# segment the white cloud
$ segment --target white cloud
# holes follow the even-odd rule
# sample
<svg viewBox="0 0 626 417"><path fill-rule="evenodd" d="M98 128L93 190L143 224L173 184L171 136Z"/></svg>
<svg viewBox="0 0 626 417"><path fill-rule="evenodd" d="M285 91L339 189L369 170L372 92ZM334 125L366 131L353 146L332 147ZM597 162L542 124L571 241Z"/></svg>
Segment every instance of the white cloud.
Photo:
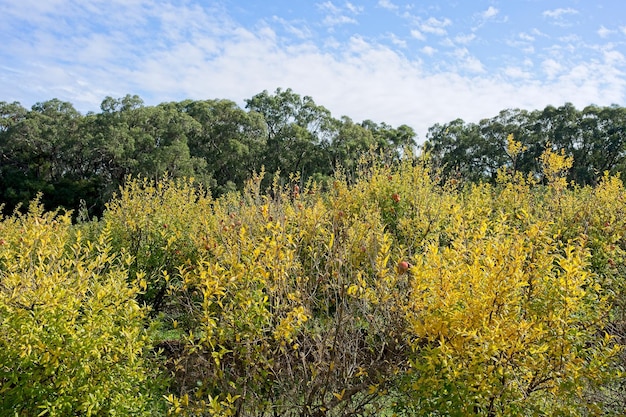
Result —
<svg viewBox="0 0 626 417"><path fill-rule="evenodd" d="M531 31L531 34L540 37L547 37L547 34L543 33L542 31L537 28L533 28Z"/></svg>
<svg viewBox="0 0 626 417"><path fill-rule="evenodd" d="M484 66L476 56L472 56L466 48L457 48L452 54L457 58L459 66L458 70L462 72L479 73L485 72Z"/></svg>
<svg viewBox="0 0 626 417"><path fill-rule="evenodd" d="M450 19L446 18L440 20L433 17L430 18L423 22L419 25L419 29L423 32L430 33L436 35L442 36L447 34L446 27L450 26L452 22Z"/></svg>
<svg viewBox="0 0 626 417"><path fill-rule="evenodd" d="M341 49L343 45L340 41L333 37L328 37L330 38L326 38L322 44L322 47L327 50L331 51L335 50L339 50Z"/></svg>
<svg viewBox="0 0 626 417"><path fill-rule="evenodd" d="M315 44L307 25L277 18L245 27L234 22L223 10L181 6L161 7L151 0L112 3L83 3L24 1L26 6L11 1L11 15L0 16L0 22L11 29L21 24L33 26L35 32L9 38L4 28L0 58L10 53L14 60L1 60L0 79L3 84L3 101L19 99L25 105L55 97L72 102L81 111L96 110L104 96L121 97L128 93L139 94L149 105L170 100L220 98L230 99L240 104L262 90L289 87L299 94L312 96L317 103L326 107L337 117L347 115L354 120L370 119L396 125L407 124L415 128L423 141L427 129L435 123L445 123L459 117L469 122L496 115L504 108L534 109L571 102L576 105L622 103L626 98L624 67L626 60L620 44L593 49L594 56L575 57L567 45L560 50L542 49L543 32L534 28L515 38L522 49L534 40L542 53L553 54L536 65L529 59L512 63L503 61L496 74L487 73L481 59L462 46L449 55L432 47L444 44L461 46L475 39L460 34L451 40L446 35L453 23L448 19L430 19L417 23L411 31L412 38L425 41L427 34L442 36L430 45L420 44L413 59L393 45L403 40L392 36L388 47L356 34L347 39L328 35ZM360 8L352 5L354 12L343 2L340 7L329 1L320 5L324 15L355 17ZM74 23L100 28L96 30L69 31ZM545 17L552 19L569 13L553 11ZM148 22L156 22L159 30L151 33ZM300 35L285 40L280 36L286 32ZM67 4L72 4L71 12L57 10ZM45 12L27 13L28 7ZM579 42L571 42L573 48L580 47Z"/></svg>
<svg viewBox="0 0 626 417"><path fill-rule="evenodd" d="M604 62L610 66L614 67L615 66L620 66L626 64L626 59L622 53L612 49L606 49L603 53Z"/></svg>
<svg viewBox="0 0 626 417"><path fill-rule="evenodd" d="M576 9L570 8L558 8L556 9L550 10L546 10L541 14L545 17L547 17L555 19L559 19L566 15L578 14L579 13Z"/></svg>
<svg viewBox="0 0 626 417"><path fill-rule="evenodd" d="M551 23L556 24L554 25L565 27L573 24L565 19L569 16L580 14L578 10L571 8L558 8L551 10L545 10L541 15L547 18L551 19Z"/></svg>
<svg viewBox="0 0 626 417"><path fill-rule="evenodd" d="M475 38L476 40L476 35L473 33L469 34L460 34L455 37L454 40L457 44L467 44L471 43Z"/></svg>
<svg viewBox="0 0 626 417"><path fill-rule="evenodd" d="M559 41L565 44L574 44L579 43L582 41L581 37L575 34L567 34L569 35L562 36L558 38Z"/></svg>
<svg viewBox="0 0 626 417"><path fill-rule="evenodd" d="M481 12L478 12L473 15L474 19L478 24L471 30L477 30L488 22L498 21L502 22L506 22L508 19L507 15L499 19L496 19L500 12L498 9L490 5L487 9Z"/></svg>
<svg viewBox="0 0 626 417"><path fill-rule="evenodd" d="M411 36L416 39L424 41L426 38L424 34L418 30L416 29L412 29L410 32Z"/></svg>
<svg viewBox="0 0 626 417"><path fill-rule="evenodd" d="M334 27L334 26L346 24L354 24L358 21L353 17L350 14L354 15L360 13L360 9L351 3L347 2L345 10L337 6L330 1L325 1L327 2L317 4L319 9L327 13L323 21L326 26Z"/></svg>
<svg viewBox="0 0 626 417"><path fill-rule="evenodd" d="M334 26L344 24L353 24L357 23L356 19L350 17L345 15L327 15L324 19L324 24L328 26Z"/></svg>
<svg viewBox="0 0 626 417"><path fill-rule="evenodd" d="M477 73L484 73L485 71L484 67L482 63L478 58L471 56L470 56L466 58L465 59L463 63L464 69L470 72Z"/></svg>
<svg viewBox="0 0 626 417"><path fill-rule="evenodd" d="M601 38L605 38L609 36L615 32L615 31L607 29L604 25L601 25L597 32L598 34Z"/></svg>
<svg viewBox="0 0 626 417"><path fill-rule="evenodd" d="M378 2L378 6L389 10L396 10L400 7L398 6L390 1L391 0L379 0Z"/></svg>
<svg viewBox="0 0 626 417"><path fill-rule="evenodd" d="M548 79L552 79L556 77L563 69L563 67L560 63L553 59L547 59L542 62L541 66L544 72L547 75Z"/></svg>
<svg viewBox="0 0 626 417"><path fill-rule="evenodd" d="M520 33L516 37L512 39L508 39L505 41L507 45L512 47L517 48L525 54L532 54L536 51L532 43L535 39L534 37L525 33Z"/></svg>
<svg viewBox="0 0 626 417"><path fill-rule="evenodd" d="M309 39L314 35L306 23L302 21L290 22L285 19L278 16L272 16L272 20L282 25L286 32L289 33L299 39Z"/></svg>
<svg viewBox="0 0 626 417"><path fill-rule="evenodd" d="M492 6L490 6L487 10L481 13L481 16L485 19L489 19L495 17L499 12L499 10Z"/></svg>
<svg viewBox="0 0 626 417"><path fill-rule="evenodd" d="M450 48L455 46L455 43L449 38L445 38L438 42L441 46Z"/></svg>
<svg viewBox="0 0 626 417"><path fill-rule="evenodd" d="M435 48L428 46L424 46L421 50L422 53L429 56L433 56L437 51Z"/></svg>
<svg viewBox="0 0 626 417"><path fill-rule="evenodd" d="M340 13L340 8L336 6L330 1L327 1L323 3L318 3L317 6L320 9L330 13Z"/></svg>
<svg viewBox="0 0 626 417"><path fill-rule="evenodd" d="M362 13L363 9L363 6L357 6L352 3L348 2L346 2L346 7L350 12L354 14L358 14Z"/></svg>
<svg viewBox="0 0 626 417"><path fill-rule="evenodd" d="M521 40L528 42L533 42L535 39L535 37L529 34L523 32L518 35Z"/></svg>
<svg viewBox="0 0 626 417"><path fill-rule="evenodd" d="M407 46L407 42L404 40L400 38L395 34L393 33L389 33L391 34L387 34L387 36L393 44L401 48L406 48Z"/></svg>
<svg viewBox="0 0 626 417"><path fill-rule="evenodd" d="M532 78L532 76L530 72L526 71L519 67L509 66L504 68L504 74L508 77L515 79L525 79L527 80Z"/></svg>

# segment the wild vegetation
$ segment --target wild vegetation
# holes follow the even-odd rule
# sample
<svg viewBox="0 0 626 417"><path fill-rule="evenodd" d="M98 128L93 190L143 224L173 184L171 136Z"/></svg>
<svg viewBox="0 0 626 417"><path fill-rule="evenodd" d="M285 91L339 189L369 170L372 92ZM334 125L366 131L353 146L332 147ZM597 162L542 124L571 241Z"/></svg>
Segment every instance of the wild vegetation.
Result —
<svg viewBox="0 0 626 417"><path fill-rule="evenodd" d="M265 177L264 188L279 170L284 185L290 173L299 173L302 186L309 178L326 185L338 166L353 176L359 156L373 149L395 161L408 150L418 154L416 133L407 125L396 127L368 120L356 122L346 116L334 118L328 109L290 90L277 89L273 94L264 91L245 101L245 110L230 100L187 100L147 106L138 95L104 99L98 113L81 114L69 103L54 99L36 104L28 110L19 103L0 102L0 203L4 203L4 214L10 214L17 205L25 208L41 192L41 202L48 211L60 207L77 211L81 203L94 215L101 216L106 203L129 176L158 180L166 173L173 178L193 177L215 196L234 190L241 191L252 174L263 169L271 175ZM569 103L557 108L550 105L543 110L504 110L496 117L469 124L460 119L432 126L421 142L433 165L445 178L454 177L467 181L495 183L499 167L505 166L525 174L541 175L540 156L547 147L564 150L574 161L567 173L567 179L579 185L596 185L606 171L613 174L624 171L626 151L626 109L618 106L603 107L591 106L579 110ZM507 151L507 138L510 133L522 147L514 162Z"/></svg>
<svg viewBox="0 0 626 417"><path fill-rule="evenodd" d="M112 415L250 416L438 416L623 415L626 409L625 351L626 191L618 173L605 172L587 185L571 181L576 156L551 144L543 147L531 171L519 168L529 145L508 134L503 145L507 158L491 178L475 182L448 170L435 150L416 156L409 150L377 143L348 166L317 175L267 174L249 159L251 172L239 190L213 192L206 178L174 174L126 176L96 218L86 204L73 212L46 208L41 195L0 219L0 414L25 416ZM303 134L314 125L294 124L290 128ZM291 167L306 167L304 150ZM241 117L257 114L234 109ZM53 162L40 168L52 172Z"/></svg>
<svg viewBox="0 0 626 417"><path fill-rule="evenodd" d="M157 180L166 173L174 178L192 177L216 196L230 190L241 190L246 179L263 168L272 173L279 170L285 174L299 172L303 178L329 179L338 164L350 170L360 155L372 148L390 155L399 155L404 147L415 147L415 132L407 126L392 127L384 123L378 124L368 120L358 124L345 116L340 119L333 118L328 110L316 104L311 97L303 97L290 90L277 89L274 95L263 92L246 101L247 111L228 100L189 100L146 106L138 96L128 96L118 99L108 97L101 103L101 112L82 115L69 103L55 99L36 104L29 111L18 103L0 102L0 203L5 203L5 213L11 213L16 206L27 207L38 193L42 193L41 201L46 209L53 210L59 206L76 210L82 201L92 214L100 216L106 203L129 175Z"/></svg>
<svg viewBox="0 0 626 417"><path fill-rule="evenodd" d="M495 181L500 167L506 165L515 172L541 174L540 158L546 147L563 150L573 161L567 172L567 179L581 185L596 185L606 171L613 174L624 171L626 167L626 108L615 105L606 107L591 105L579 110L569 103L559 107L548 106L544 109L531 111L516 109L503 110L496 117L482 120L478 123L467 123L460 119L443 124L437 124L431 127L424 147L432 156L433 163L442 169L445 174L473 181ZM511 133L522 146L514 161L507 149L507 138Z"/></svg>
<svg viewBox="0 0 626 417"><path fill-rule="evenodd" d="M564 177L571 159L547 149L542 158L542 181L502 169L495 184L466 185L438 179L426 160L407 156L395 165L376 159L363 159L354 178L338 173L325 191L312 182L300 187L297 175L281 186L277 176L267 193L262 187L262 172L252 177L243 192L232 192L215 199L193 179L129 179L98 220L80 217L75 225L65 212L45 212L36 200L25 215L18 212L0 221L0 317L1 409L17 415L217 415L223 416L446 415L621 415L624 410L624 280L626 240L625 191L620 178L606 174L596 187L569 186ZM511 139L510 150L520 147Z"/></svg>

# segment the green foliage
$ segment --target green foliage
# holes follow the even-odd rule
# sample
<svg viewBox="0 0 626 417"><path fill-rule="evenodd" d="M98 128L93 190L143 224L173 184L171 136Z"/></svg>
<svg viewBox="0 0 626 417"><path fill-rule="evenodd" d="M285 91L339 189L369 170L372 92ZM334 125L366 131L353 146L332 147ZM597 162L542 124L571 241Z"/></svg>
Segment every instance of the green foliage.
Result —
<svg viewBox="0 0 626 417"><path fill-rule="evenodd" d="M308 96L301 97L290 89L284 90L278 88L273 96L266 91L258 94L246 101L246 106L250 111L261 115L265 121L267 134L266 145L263 154L263 164L270 173L280 172L293 173L300 172L307 176L317 172L328 174L331 168L324 159L324 148L333 133L332 129L331 114L326 108L316 105L312 98Z"/></svg>
<svg viewBox="0 0 626 417"><path fill-rule="evenodd" d="M540 159L546 186L518 172L499 170L497 184L463 186L454 180L442 185L426 161L407 158L392 166L376 160L361 161L359 175L349 180L338 173L323 192L314 183L301 189L296 175L283 187L276 176L270 191L262 192L262 173L252 177L243 193L231 193L215 200L204 200L186 183L166 179L157 183L130 182L105 218L110 225L127 224L116 231L123 248L130 251L140 232L174 224L169 241L163 231L150 235L139 247L181 247L181 257L152 259L137 257L136 271L159 271L157 283L166 287L168 304L158 317L167 332L160 343L175 381L168 400L172 414L203 415L282 415L307 416L396 413L400 415L554 415L621 414L623 381L623 278L619 275L624 265L624 192L620 179L608 176L595 188L568 188L563 176L572 160L548 149ZM509 137L508 151L512 160L523 151L523 146ZM135 232L123 231L135 223Z"/></svg>
<svg viewBox="0 0 626 417"><path fill-rule="evenodd" d="M89 221L88 203L84 203L73 226L69 214L45 212L37 199L28 212L0 220L0 409L19 415L149 415L231 416L448 415L622 415L626 406L625 352L626 194L620 177L607 172L592 187L573 184L580 141L568 148L560 144L577 131L574 108L546 109L540 116L561 126L552 143L533 135L525 120L539 115L509 110L466 131L462 120L439 128L426 156L411 156L412 130L370 122L332 121L325 109L289 90L255 96L247 113L228 101L181 102L145 108L138 96L104 100L101 114L81 118L61 102L43 103L30 113L13 104L1 106L3 144L17 132L36 131L51 114L76 124L85 141L97 150L98 181L79 175L50 183L61 157L39 168L44 177L27 172L26 179L70 193L123 183L98 220ZM587 108L585 123L590 126L613 113ZM23 169L17 159L2 170L4 184L11 180L10 169ZM463 181L469 171L490 182ZM211 196L207 184L219 185L219 197ZM292 153L270 152L293 143ZM234 167L239 157L247 160L240 172ZM45 134L56 141L61 135L52 129ZM52 155L52 150L39 143L42 155ZM164 392L165 372L173 379ZM266 177L262 163L267 163L273 175Z"/></svg>
<svg viewBox="0 0 626 417"><path fill-rule="evenodd" d="M106 227L96 241L87 241L80 232L74 232L68 214L44 213L36 200L27 214L4 219L0 224L0 407L3 415L36 416L45 415L56 416L79 415L95 416L114 415L151 415L161 408L158 387L154 379L156 373L148 355L150 344L144 325L144 310L136 303L137 287L128 286L126 269L130 260L126 254L112 252Z"/></svg>
<svg viewBox="0 0 626 417"><path fill-rule="evenodd" d="M445 124L437 124L429 129L424 147L431 156L435 166L440 167L447 178L456 175L470 181L485 181L495 182L498 170L503 166L526 175L540 175L542 170L538 159L548 147L563 150L568 157L572 157L572 165L567 171L567 180L582 185L596 185L605 171L615 174L624 170L626 135L623 126L626 119L626 109L615 105L607 107L590 106L578 111L570 102L560 107L548 106L542 110L529 111L517 109L502 110L496 117L482 120L478 123L465 123L461 118ZM514 162L509 158L506 140L510 134L524 147Z"/></svg>
<svg viewBox="0 0 626 417"><path fill-rule="evenodd" d="M215 220L210 217L212 199L203 188L192 179L180 179L176 180L165 177L159 181L133 179L129 178L114 199L108 203L102 222L111 234L111 244L116 252L123 251L131 257L128 272L129 283L137 283L142 290L138 300L150 306L154 315L167 305L166 294L170 279L177 279L179 269L189 265L197 259L200 243L200 237Z"/></svg>
<svg viewBox="0 0 626 417"><path fill-rule="evenodd" d="M252 112L246 112L237 106L234 102L227 100L216 100L194 101L189 100L178 103L180 111L192 117L202 126L187 138L191 156L206 161L207 171L212 179L211 183L220 195L231 188L242 188L245 181L255 170L260 168L263 163L261 159L266 143L266 134L263 117L259 114Z"/></svg>
<svg viewBox="0 0 626 417"><path fill-rule="evenodd" d="M349 119L334 120L324 107L316 105L310 97L302 97L290 90L277 89L275 96L264 91L247 101L247 111L228 100L187 100L146 107L140 97L128 95L118 99L107 97L102 101L100 113L80 114L68 103L55 99L40 103L27 110L18 103L0 102L0 202L5 203L8 212L21 205L23 210L39 192L45 208L52 210L60 206L76 210L82 199L92 215L101 216L106 203L128 176L144 177L156 180L166 174L175 178L192 177L216 196L234 190L242 190L246 179L264 167L271 173L300 173L303 183L312 178L328 179L336 166L348 166L371 147L399 157L405 147L414 147L415 132L405 125L398 128L366 121L354 129Z"/></svg>

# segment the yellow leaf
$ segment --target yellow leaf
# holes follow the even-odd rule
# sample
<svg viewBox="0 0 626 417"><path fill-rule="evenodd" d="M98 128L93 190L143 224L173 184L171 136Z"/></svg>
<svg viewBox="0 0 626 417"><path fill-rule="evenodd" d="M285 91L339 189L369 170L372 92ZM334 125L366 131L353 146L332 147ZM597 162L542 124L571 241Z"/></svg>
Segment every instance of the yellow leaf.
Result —
<svg viewBox="0 0 626 417"><path fill-rule="evenodd" d="M340 392L342 393L333 393L333 396L339 400L340 401L342 400L344 395L345 395L345 389L344 389Z"/></svg>
<svg viewBox="0 0 626 417"><path fill-rule="evenodd" d="M357 285L353 284L348 288L347 293L348 295L353 296L357 293L359 288Z"/></svg>

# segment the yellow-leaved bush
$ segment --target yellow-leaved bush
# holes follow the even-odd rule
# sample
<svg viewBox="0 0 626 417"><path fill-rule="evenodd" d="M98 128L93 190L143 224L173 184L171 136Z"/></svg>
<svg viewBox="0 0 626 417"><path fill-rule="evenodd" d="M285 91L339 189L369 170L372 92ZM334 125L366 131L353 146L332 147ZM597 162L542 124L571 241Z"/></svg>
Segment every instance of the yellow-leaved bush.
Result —
<svg viewBox="0 0 626 417"><path fill-rule="evenodd" d="M501 169L494 184L466 184L456 179L443 183L424 158L406 157L389 165L379 160L363 160L354 178L339 173L323 187L291 175L286 182L276 176L269 190L261 190L264 172L252 177L244 191L213 198L192 180L128 180L97 223L71 226L66 216L38 213L4 219L0 230L2 327L18 342L0 352L0 359L16 367L3 367L3 391L12 393L4 403L40 392L51 414L139 414L118 407L146 409L155 390L142 388L148 378L163 370L173 379L161 399L170 415L207 416L470 415L622 415L626 409L624 375L626 338L624 284L626 269L626 197L621 179L606 175L597 186L580 188L566 183L564 172L571 162L565 154L548 149L539 162L544 168L544 177L524 177L513 169ZM64 365L78 376L71 387L34 359L58 362L64 350L44 346L69 346ZM145 348L153 343L160 362L153 373L143 371L151 359ZM508 149L513 164L521 147L509 136ZM44 381L22 391L29 372ZM83 342L77 336L88 326L96 337ZM28 236L39 227L49 228L45 238ZM51 322L44 325L31 311L38 311ZM82 388L78 381L89 381L93 389ZM47 300L45 309L33 300ZM90 379L97 369L102 379ZM153 414L160 414L155 400ZM157 330L145 333L142 326Z"/></svg>
<svg viewBox="0 0 626 417"><path fill-rule="evenodd" d="M168 398L174 411L198 416L204 412L216 415L319 415L368 411L374 414L385 406L384 394L405 362L401 340L402 313L397 304L401 294L392 254L392 240L377 212L355 204L345 183L337 182L326 199L312 186L305 189L302 195L290 192L290 187L275 187L273 199L258 192L260 178L256 178L243 196L229 195L214 202L211 215L218 219L202 238L205 251L192 266L180 270L182 286L171 286L170 295L192 317L182 339L183 352L170 363L179 385L179 395ZM166 349L175 349L179 344L170 342Z"/></svg>
<svg viewBox="0 0 626 417"><path fill-rule="evenodd" d="M506 215L481 226L458 231L464 236L443 248L433 245L414 258L410 300L406 307L412 350L409 392L421 414L440 412L444 415L525 415L532 413L553 415L563 411L568 415L584 407L579 398L584 388L601 380L605 371L603 367L615 352L614 342L608 338L596 338L608 306L589 267L589 254L582 241L561 242L553 238L549 225L536 223L523 230L510 226Z"/></svg>
<svg viewBox="0 0 626 417"><path fill-rule="evenodd" d="M132 259L129 269L129 279L133 281L139 277L138 283L143 287L138 300L150 307L154 315L166 307L169 302L166 298L169 283L166 278L176 279L178 267L195 258L198 251L202 246L197 238L216 218L210 215L212 198L191 179L171 179L166 176L160 181L151 181L144 179L128 178L125 185L107 205L102 222L111 232L113 251L125 250Z"/></svg>
<svg viewBox="0 0 626 417"><path fill-rule="evenodd" d="M156 374L147 356L149 341L144 326L144 310L136 303L137 289L129 285L127 270L128 259L111 251L108 233L105 229L95 241L89 241L73 229L69 214L45 213L35 200L28 213L1 219L0 229L0 414L8 416L55 416L152 415L160 410L160 399L154 383Z"/></svg>

